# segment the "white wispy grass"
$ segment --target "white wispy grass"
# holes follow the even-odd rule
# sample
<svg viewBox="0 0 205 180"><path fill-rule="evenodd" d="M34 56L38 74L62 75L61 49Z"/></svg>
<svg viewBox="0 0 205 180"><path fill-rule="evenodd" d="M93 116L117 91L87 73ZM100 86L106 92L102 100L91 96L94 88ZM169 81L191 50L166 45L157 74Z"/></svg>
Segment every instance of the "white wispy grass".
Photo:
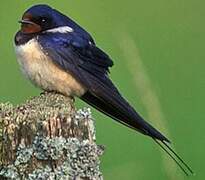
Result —
<svg viewBox="0 0 205 180"><path fill-rule="evenodd" d="M139 51L135 43L131 37L126 33L120 33L118 38L117 38L120 43L120 47L122 51L124 57L127 61L127 66L130 71L132 75L135 86L135 87L141 98L142 103L147 112L148 116L148 118L152 123L158 129L170 139L170 134L167 126L165 117L161 107L159 99L154 89L150 78L146 71L146 69L141 58L139 54ZM162 152L163 162L163 166L164 166L167 177L170 180L180 180L184 179L182 175L180 173L176 172L178 167L177 166L172 159L169 158L166 153L160 150L160 148L158 149Z"/></svg>

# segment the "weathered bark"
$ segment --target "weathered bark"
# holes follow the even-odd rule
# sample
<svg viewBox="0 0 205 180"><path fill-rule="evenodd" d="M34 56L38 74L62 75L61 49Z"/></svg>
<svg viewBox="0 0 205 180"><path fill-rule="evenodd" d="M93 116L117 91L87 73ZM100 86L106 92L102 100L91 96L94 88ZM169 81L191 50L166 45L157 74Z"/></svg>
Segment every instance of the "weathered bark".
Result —
<svg viewBox="0 0 205 180"><path fill-rule="evenodd" d="M54 93L45 93L31 99L24 104L14 107L10 104L0 104L0 151L0 179L31 179L43 179L58 180L90 179L95 180L102 179L102 175L99 169L99 156L102 155L104 148L95 144L95 128L93 120L91 116L90 110L85 108L76 112L74 105L73 99Z"/></svg>

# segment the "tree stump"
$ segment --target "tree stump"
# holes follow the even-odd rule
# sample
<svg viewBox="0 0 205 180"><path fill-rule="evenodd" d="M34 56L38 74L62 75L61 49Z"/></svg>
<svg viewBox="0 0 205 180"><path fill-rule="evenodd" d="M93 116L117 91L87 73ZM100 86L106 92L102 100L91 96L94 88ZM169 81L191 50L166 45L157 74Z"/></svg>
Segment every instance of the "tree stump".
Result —
<svg viewBox="0 0 205 180"><path fill-rule="evenodd" d="M25 179L32 180L36 179L43 180L102 180L102 174L99 169L100 162L99 158L102 154L105 147L96 145L95 128L93 118L92 120L90 109L86 108L76 111L74 104L73 99L59 94L51 93L44 93L27 101L26 103L15 107L9 103L5 104L0 104L0 158L0 179L11 179L20 180Z"/></svg>

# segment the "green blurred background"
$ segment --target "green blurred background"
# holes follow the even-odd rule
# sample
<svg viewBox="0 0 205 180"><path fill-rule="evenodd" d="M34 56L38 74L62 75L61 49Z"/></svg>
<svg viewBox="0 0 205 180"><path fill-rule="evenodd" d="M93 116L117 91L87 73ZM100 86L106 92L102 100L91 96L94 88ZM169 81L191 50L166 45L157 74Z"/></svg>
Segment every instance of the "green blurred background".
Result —
<svg viewBox="0 0 205 180"><path fill-rule="evenodd" d="M201 180L205 178L205 114L204 110L205 104L205 69L205 25L204 21L205 13L205 1L199 0L157 0L153 1L143 0L112 1L108 0L99 0L75 1L71 0L47 1L32 0L28 1L16 0L7 0L0 3L0 98L0 102L10 101L15 104L22 103L28 98L39 94L40 90L35 88L22 76L15 58L13 46L13 36L20 26L17 22L26 9L34 4L45 3L50 5L70 16L92 34L98 45L111 56L115 63L111 71L111 77L122 93L141 114L165 134L170 137L176 150L193 168L197 175L188 179ZM186 179L182 172L166 157L152 140L116 123L93 109L93 115L96 119L98 144L106 145L106 151L102 158L101 168L105 179L110 180L145 180ZM85 106L79 99L77 103L78 108Z"/></svg>

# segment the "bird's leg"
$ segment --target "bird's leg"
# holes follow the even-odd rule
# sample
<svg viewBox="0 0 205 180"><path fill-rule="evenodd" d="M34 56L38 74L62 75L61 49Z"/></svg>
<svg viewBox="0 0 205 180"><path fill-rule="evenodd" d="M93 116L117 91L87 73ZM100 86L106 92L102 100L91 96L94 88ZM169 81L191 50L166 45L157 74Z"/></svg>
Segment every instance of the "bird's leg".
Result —
<svg viewBox="0 0 205 180"><path fill-rule="evenodd" d="M44 95L48 92L44 90L44 91L40 93L40 95Z"/></svg>
<svg viewBox="0 0 205 180"><path fill-rule="evenodd" d="M48 93L58 93L55 91L50 90L48 91L49 90L44 90L44 91L40 93L40 95L44 95Z"/></svg>
<svg viewBox="0 0 205 180"><path fill-rule="evenodd" d="M71 102L75 103L75 99L74 96L67 96L73 101Z"/></svg>

